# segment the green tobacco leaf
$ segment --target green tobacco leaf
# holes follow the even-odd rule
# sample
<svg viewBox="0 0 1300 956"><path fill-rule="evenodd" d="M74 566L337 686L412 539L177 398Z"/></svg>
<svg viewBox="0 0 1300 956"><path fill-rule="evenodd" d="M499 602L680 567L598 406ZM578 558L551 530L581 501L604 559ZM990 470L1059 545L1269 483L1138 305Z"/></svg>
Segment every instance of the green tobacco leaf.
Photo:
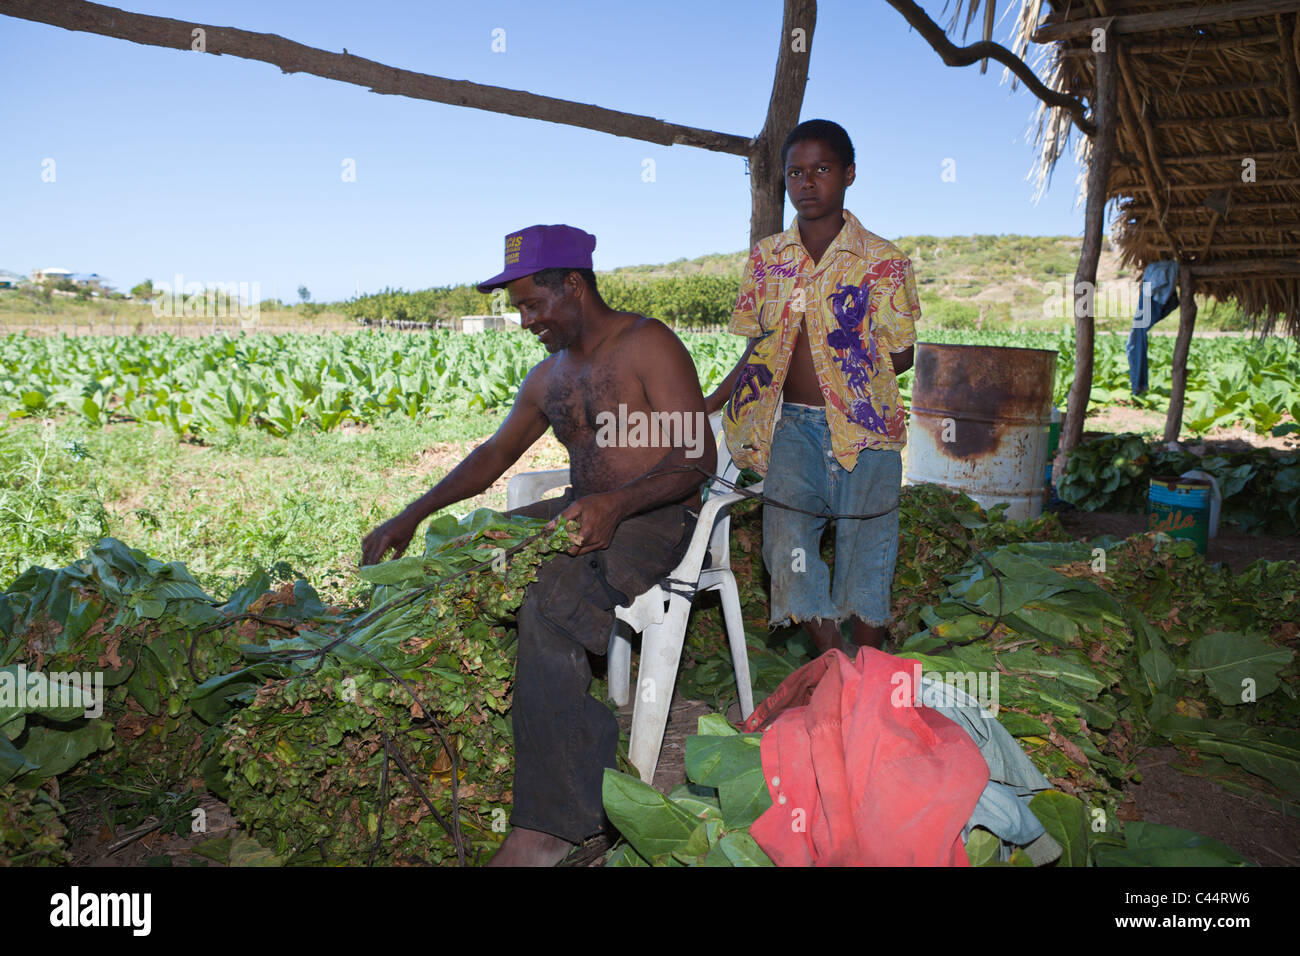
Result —
<svg viewBox="0 0 1300 956"><path fill-rule="evenodd" d="M27 741L21 752L26 760L37 765L36 775L42 778L48 778L64 772L92 753L110 748L114 745L113 726L106 721L96 720L74 730L58 730L42 726L28 728Z"/></svg>
<svg viewBox="0 0 1300 956"><path fill-rule="evenodd" d="M678 849L673 851L673 856L677 861L687 865L693 865L711 849L706 834L706 823L700 822L685 843Z"/></svg>
<svg viewBox="0 0 1300 956"><path fill-rule="evenodd" d="M21 665L11 665L0 669L0 701L12 701L12 704L0 704L0 725L4 725L24 714L39 714L55 721L70 721L81 717L93 702L93 692L89 687L84 691L78 687L53 683L45 673L28 669Z"/></svg>
<svg viewBox="0 0 1300 956"><path fill-rule="evenodd" d="M1227 846L1208 837L1184 829L1141 821L1127 823L1124 829L1126 848L1097 847L1093 857L1097 866L1206 866L1217 867L1250 865L1248 861Z"/></svg>
<svg viewBox="0 0 1300 956"><path fill-rule="evenodd" d="M722 714L713 713L699 717L697 724L697 735L702 736L727 736L738 735L739 731L734 728Z"/></svg>
<svg viewBox="0 0 1300 956"><path fill-rule="evenodd" d="M998 662L1011 672L1052 678L1092 696L1096 695L1107 685L1088 667L1067 659L1037 654L1030 650L1024 649L998 655Z"/></svg>
<svg viewBox="0 0 1300 956"><path fill-rule="evenodd" d="M1279 687L1278 672L1292 660L1293 652L1254 635L1224 632L1213 632L1202 637L1192 643L1187 659L1186 671L1190 680L1204 677L1211 692L1223 703L1234 705L1264 697Z"/></svg>
<svg viewBox="0 0 1300 956"><path fill-rule="evenodd" d="M1050 731L1050 727L1045 723L1035 718L1017 712L1004 709L1000 709L997 714L998 722L1013 736L1046 736Z"/></svg>
<svg viewBox="0 0 1300 956"><path fill-rule="evenodd" d="M7 736L0 734L0 786L15 778L37 769L39 765L29 760L18 750Z"/></svg>
<svg viewBox="0 0 1300 956"><path fill-rule="evenodd" d="M230 836L229 837L211 838L198 844L193 848L193 852L207 858L223 864L229 864L232 840Z"/></svg>
<svg viewBox="0 0 1300 956"><path fill-rule="evenodd" d="M640 780L614 770L606 769L602 789L602 798L607 815L621 833L643 858L649 860L682 849L699 823L692 815Z"/></svg>
<svg viewBox="0 0 1300 956"><path fill-rule="evenodd" d="M717 844L716 850L720 850L733 867L769 867L775 865L748 832L733 831L725 834Z"/></svg>
<svg viewBox="0 0 1300 956"><path fill-rule="evenodd" d="M680 807L700 820L722 820L720 805L717 796L703 796L691 792L688 785L679 785L669 794L669 798Z"/></svg>
<svg viewBox="0 0 1300 956"><path fill-rule="evenodd" d="M277 867L283 865L283 859L251 838L244 834L237 834L232 839L229 849L228 863L232 867Z"/></svg>
<svg viewBox="0 0 1300 956"><path fill-rule="evenodd" d="M762 770L759 733L725 737L688 737L686 743L686 761L688 777L697 784L716 787L724 823L729 828L749 827L772 803Z"/></svg>
<svg viewBox="0 0 1300 956"><path fill-rule="evenodd" d="M649 867L652 865L642 857L628 844L624 843L614 849L604 865L608 867Z"/></svg>
<svg viewBox="0 0 1300 956"><path fill-rule="evenodd" d="M1029 807L1047 831L1062 848L1060 866L1087 866L1087 835L1088 831L1085 807L1078 798L1055 790L1047 790L1036 795L1030 802Z"/></svg>
<svg viewBox="0 0 1300 956"><path fill-rule="evenodd" d="M1154 648L1139 656L1139 665L1152 693L1160 693L1168 690L1171 681L1176 671L1175 665L1168 655L1163 649Z"/></svg>
<svg viewBox="0 0 1300 956"><path fill-rule="evenodd" d="M985 866L998 860L1001 842L994 834L984 829L978 827L973 829L965 847L969 861L972 866Z"/></svg>
<svg viewBox="0 0 1300 956"><path fill-rule="evenodd" d="M1217 755L1267 780L1295 797L1300 797L1300 732L1278 727L1257 727L1233 720L1204 720L1167 714L1151 726L1154 731L1170 738L1173 743Z"/></svg>
<svg viewBox="0 0 1300 956"><path fill-rule="evenodd" d="M761 775L761 760L760 756L761 734L735 734L730 736L693 736L686 739L686 770L688 778L695 783L705 786L717 787L729 780L751 771L757 766Z"/></svg>

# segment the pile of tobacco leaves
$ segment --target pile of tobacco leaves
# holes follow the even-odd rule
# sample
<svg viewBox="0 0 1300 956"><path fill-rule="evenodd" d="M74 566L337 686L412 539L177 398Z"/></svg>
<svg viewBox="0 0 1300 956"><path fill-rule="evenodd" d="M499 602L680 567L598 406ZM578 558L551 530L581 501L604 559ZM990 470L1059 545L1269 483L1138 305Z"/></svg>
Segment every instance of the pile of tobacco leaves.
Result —
<svg viewBox="0 0 1300 956"><path fill-rule="evenodd" d="M65 819L73 804L119 806L121 794L154 794L153 805L185 806L184 796L206 788L228 801L239 823L279 862L471 862L500 841L506 829L512 762L508 711L513 670L510 623L537 566L550 552L567 547L568 528L481 510L458 522L449 516L431 522L424 553L362 570L375 589L369 609L326 608L303 579L273 589L270 576L261 571L222 604L205 594L181 564L159 562L112 539L101 540L83 559L61 570L29 569L0 596L0 715L0 863L65 862L68 836ZM103 673L104 699L92 701L93 689L60 689L47 674ZM221 847L208 847L205 855L221 859Z"/></svg>
<svg viewBox="0 0 1300 956"><path fill-rule="evenodd" d="M0 787L0 863L67 863L71 827L83 808L108 806L183 827L198 792L208 790L226 801L243 832L198 850L216 859L286 863L477 863L505 836L511 796L512 744L508 714L513 676L512 617L539 563L568 543L568 529L482 511L430 523L424 552L361 571L375 591L365 608L326 608L305 580L276 582L260 572L223 602L213 601L178 563L162 563L109 538L66 569L29 569L0 596ZM1156 534L1082 542L1068 540L1054 515L1020 523L934 485L903 488L891 647L930 673L996 675L996 715L1054 786L1030 805L1063 850L1063 863L1241 863L1232 850L1198 835L1135 820L1124 796L1141 746L1170 743L1184 752L1187 771L1212 775L1226 787L1262 794L1287 813L1300 811L1300 683L1294 651L1300 617L1300 564L1261 562L1236 575L1193 554L1191 545ZM687 742L687 784L665 797L626 774L606 773L605 809L626 839L609 857L610 865L763 865L769 862L747 830L769 804L755 734L737 734L721 715L710 715ZM729 533L757 699L812 656L799 628L769 629L760 503L746 500L733 508ZM717 600L702 595L691 616L678 689L723 711L735 698L734 678ZM103 700L54 687L53 674L103 673ZM997 863L997 841L977 831L966 847L973 863Z"/></svg>
<svg viewBox="0 0 1300 956"><path fill-rule="evenodd" d="M1138 778L1134 760L1140 747L1170 742L1184 752L1187 771L1213 776L1228 789L1261 794L1288 813L1300 810L1300 681L1294 651L1300 626L1300 563L1258 561L1239 575L1194 554L1192 544L1157 534L1083 542L1069 541L1052 513L1028 523L1003 520L1000 507L986 512L965 495L926 485L903 487L900 504L900 541L893 595L895 654L918 661L926 674L996 674L996 716L1056 788L1036 798L1032 807L1073 863L1242 862L1232 851L1203 837L1136 821L1123 791ZM806 641L791 629L769 631L761 556L761 512L742 504L732 513L732 555L754 664L755 698L809 658ZM735 685L718 608L701 602L694 613L680 687L720 708L735 700ZM989 860L988 847L978 841L971 859Z"/></svg>

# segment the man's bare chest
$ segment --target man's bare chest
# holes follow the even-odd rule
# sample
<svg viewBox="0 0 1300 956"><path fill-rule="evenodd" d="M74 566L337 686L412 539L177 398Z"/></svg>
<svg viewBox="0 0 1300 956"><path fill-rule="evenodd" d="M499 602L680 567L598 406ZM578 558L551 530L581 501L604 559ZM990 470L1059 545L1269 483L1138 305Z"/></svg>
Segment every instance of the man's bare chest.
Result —
<svg viewBox="0 0 1300 956"><path fill-rule="evenodd" d="M582 444L594 438L599 425L599 417L602 412L618 413L620 404L629 409L641 409L645 402L643 391L637 378L627 364L614 358L581 363L563 362L553 370L548 380L543 403L543 410L562 444Z"/></svg>

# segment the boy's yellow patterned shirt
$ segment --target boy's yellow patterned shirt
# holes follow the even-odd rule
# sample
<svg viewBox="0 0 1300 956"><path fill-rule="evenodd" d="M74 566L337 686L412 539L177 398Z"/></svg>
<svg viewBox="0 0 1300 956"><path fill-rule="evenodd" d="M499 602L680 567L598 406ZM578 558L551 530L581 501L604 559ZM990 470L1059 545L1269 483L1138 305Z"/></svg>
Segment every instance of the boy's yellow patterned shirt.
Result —
<svg viewBox="0 0 1300 956"><path fill-rule="evenodd" d="M904 351L916 342L915 325L921 314L911 262L896 246L868 231L845 209L844 225L816 266L803 246L796 221L787 231L762 240L752 251L728 331L759 339L743 367L723 415L723 428L735 462L765 474L782 390L801 323L807 327L814 367L824 396L834 456L849 471L863 448L899 450L906 444L905 415L889 353Z"/></svg>

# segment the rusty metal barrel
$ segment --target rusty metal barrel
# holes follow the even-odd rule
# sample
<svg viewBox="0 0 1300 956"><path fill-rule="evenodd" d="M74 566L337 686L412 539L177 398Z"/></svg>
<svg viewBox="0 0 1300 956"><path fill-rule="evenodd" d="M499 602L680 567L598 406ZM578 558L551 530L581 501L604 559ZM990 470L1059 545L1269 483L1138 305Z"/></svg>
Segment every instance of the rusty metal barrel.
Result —
<svg viewBox="0 0 1300 956"><path fill-rule="evenodd" d="M1006 517L1021 520L1037 517L1045 507L1047 491L1043 479L1047 458L1057 354L1055 350L967 345L917 343L911 400L906 482L915 484L928 482L964 492L985 508L1008 502Z"/></svg>

